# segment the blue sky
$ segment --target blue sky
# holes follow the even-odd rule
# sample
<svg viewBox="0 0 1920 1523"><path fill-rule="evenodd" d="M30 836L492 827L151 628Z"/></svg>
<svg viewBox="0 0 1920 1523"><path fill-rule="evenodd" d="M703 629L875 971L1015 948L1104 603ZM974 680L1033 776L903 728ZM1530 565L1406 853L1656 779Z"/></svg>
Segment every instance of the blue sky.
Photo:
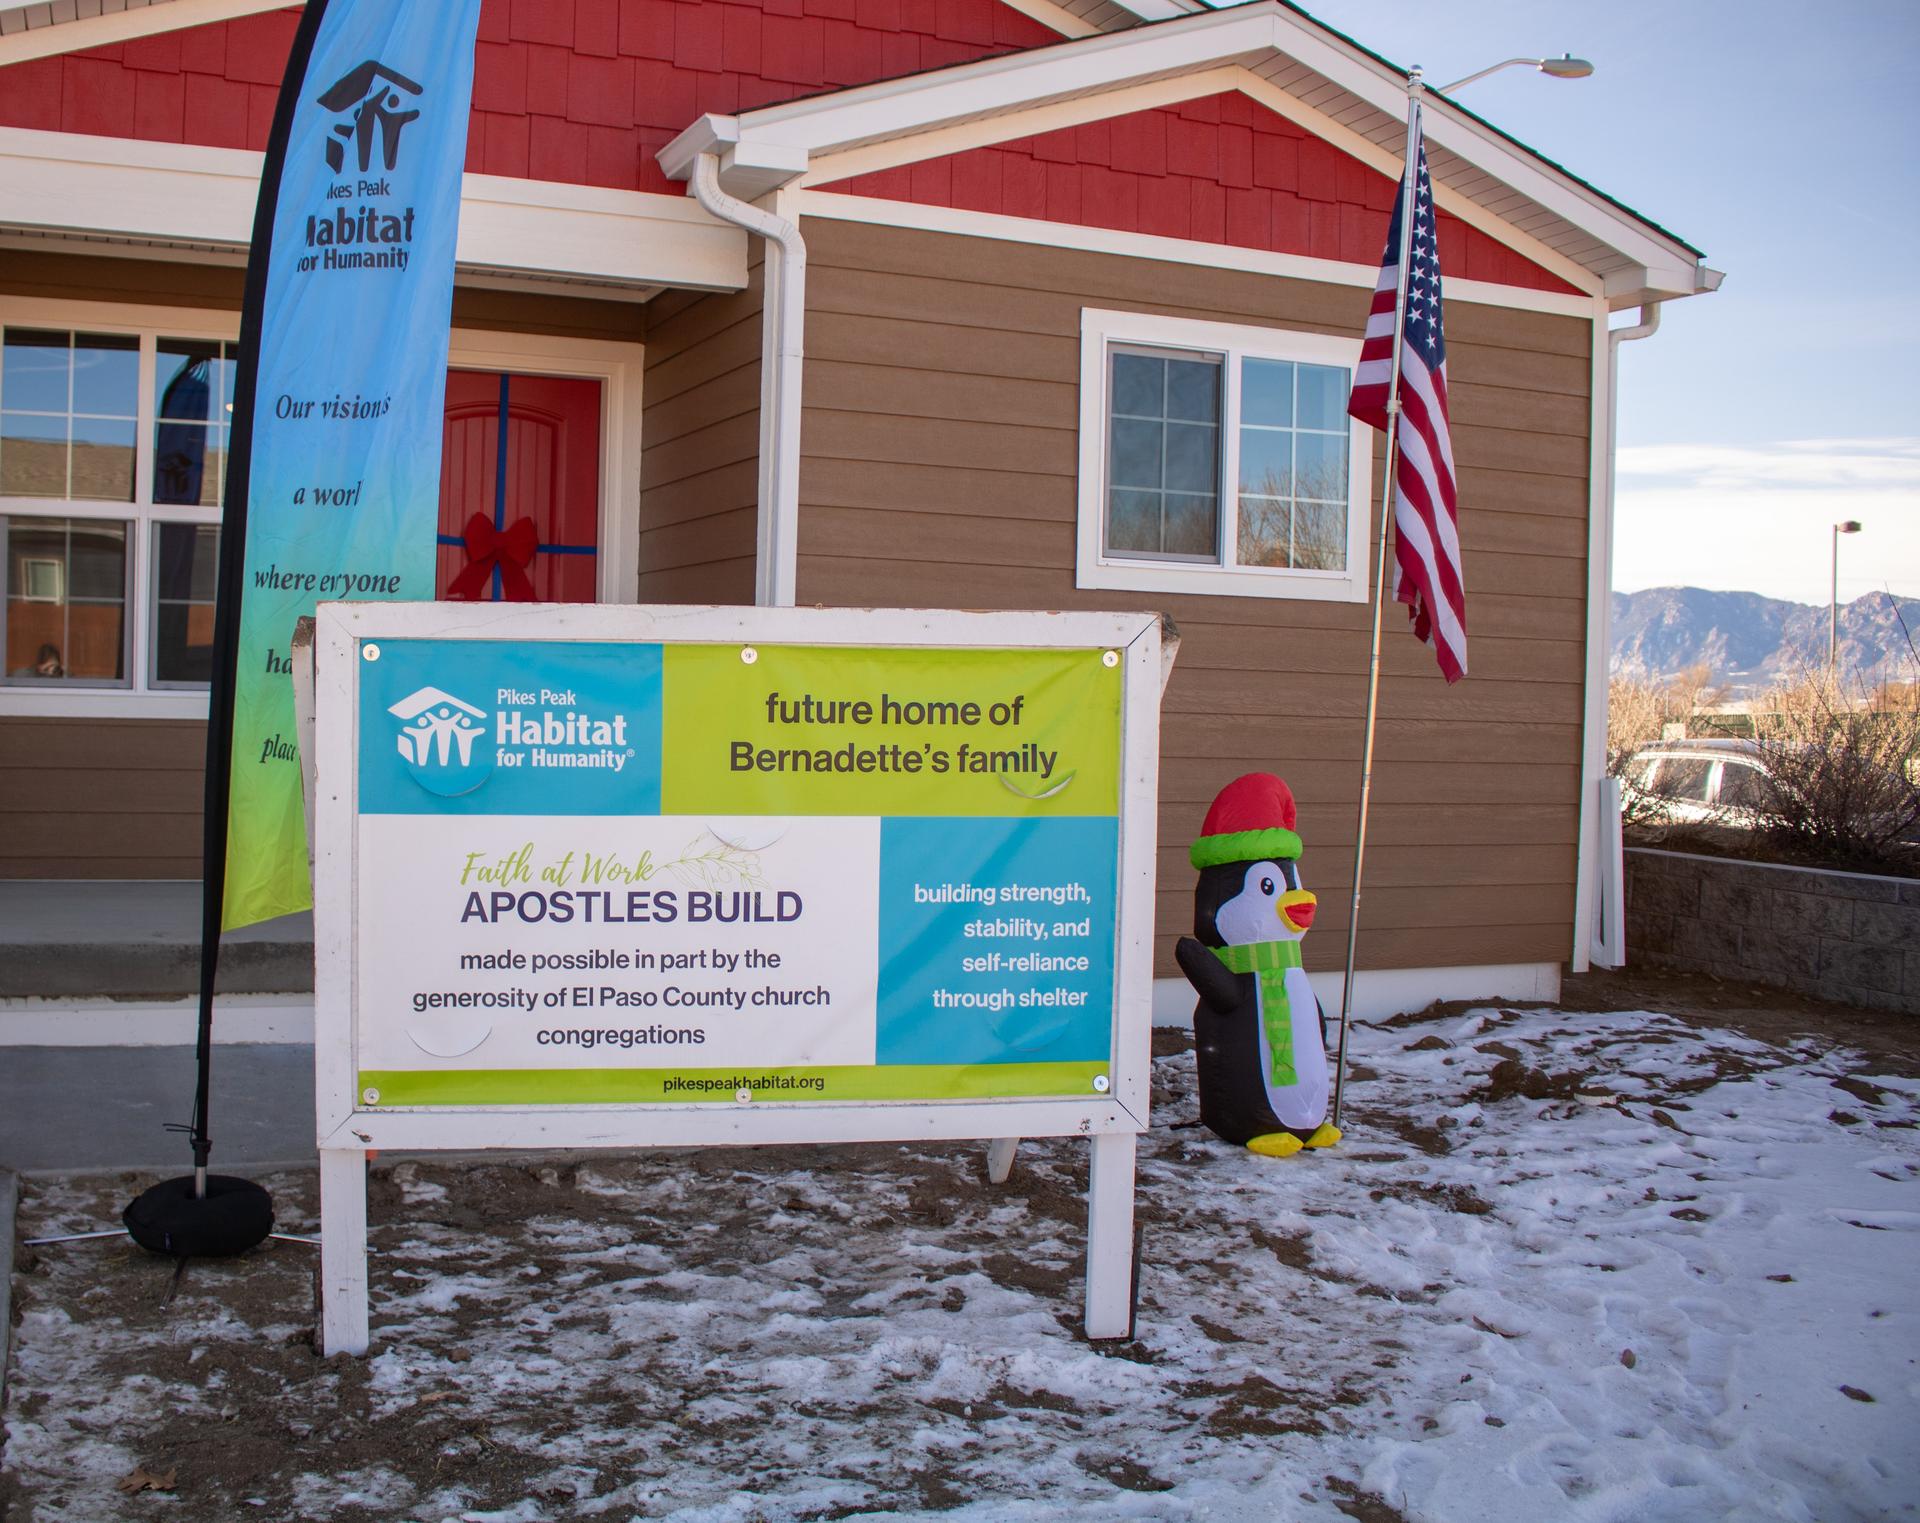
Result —
<svg viewBox="0 0 1920 1523"><path fill-rule="evenodd" d="M1506 57L1572 53L1597 65L1592 78L1568 82L1513 68L1462 90L1461 102L1702 250L1727 277L1719 293L1667 304L1656 336L1621 348L1616 589L1676 584L1755 591L1811 603L1827 602L1832 522L1857 518L1864 530L1840 542L1841 601L1886 588L1920 598L1920 298L1907 271L1920 244L1920 115L1920 7L1909 0L1829 0L1819 6L1763 0L1618 0L1580 6L1512 0L1302 0L1307 11L1368 47L1443 84Z"/></svg>

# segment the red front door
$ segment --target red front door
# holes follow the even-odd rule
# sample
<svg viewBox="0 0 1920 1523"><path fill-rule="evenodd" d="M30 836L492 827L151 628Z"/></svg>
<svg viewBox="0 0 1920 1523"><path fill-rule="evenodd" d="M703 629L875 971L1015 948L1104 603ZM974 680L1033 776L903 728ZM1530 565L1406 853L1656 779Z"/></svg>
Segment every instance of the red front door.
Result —
<svg viewBox="0 0 1920 1523"><path fill-rule="evenodd" d="M601 382L592 380L451 370L447 382L435 597L566 602L596 602L599 505Z"/></svg>

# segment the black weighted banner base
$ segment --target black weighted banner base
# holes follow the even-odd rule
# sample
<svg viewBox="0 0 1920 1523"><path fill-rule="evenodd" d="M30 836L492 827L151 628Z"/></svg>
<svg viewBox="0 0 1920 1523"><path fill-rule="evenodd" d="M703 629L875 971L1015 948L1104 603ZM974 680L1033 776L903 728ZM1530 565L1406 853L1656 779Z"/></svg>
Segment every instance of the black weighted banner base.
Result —
<svg viewBox="0 0 1920 1523"><path fill-rule="evenodd" d="M240 1254L264 1241L273 1229L273 1208L270 1193L256 1182L232 1176L207 1175L205 1197L195 1196L195 1177L188 1175L160 1182L140 1195L123 1210L123 1223L134 1240L147 1250L176 1257L222 1257Z"/></svg>

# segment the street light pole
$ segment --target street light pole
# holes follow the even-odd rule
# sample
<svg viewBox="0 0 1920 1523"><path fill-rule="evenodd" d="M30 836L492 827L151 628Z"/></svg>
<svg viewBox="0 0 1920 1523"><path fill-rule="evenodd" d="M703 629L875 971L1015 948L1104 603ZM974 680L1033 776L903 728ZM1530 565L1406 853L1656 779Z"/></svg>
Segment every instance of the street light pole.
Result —
<svg viewBox="0 0 1920 1523"><path fill-rule="evenodd" d="M1830 681L1836 676L1837 666L1837 554L1838 539L1841 534L1853 534L1861 531L1862 526L1859 521L1850 520L1834 523L1832 537L1829 650L1829 677Z"/></svg>

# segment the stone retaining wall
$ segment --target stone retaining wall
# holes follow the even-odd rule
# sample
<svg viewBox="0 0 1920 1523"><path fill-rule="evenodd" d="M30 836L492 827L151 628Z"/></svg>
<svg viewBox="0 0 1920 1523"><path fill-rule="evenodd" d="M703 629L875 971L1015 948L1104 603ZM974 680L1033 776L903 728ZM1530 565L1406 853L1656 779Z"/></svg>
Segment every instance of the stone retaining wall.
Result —
<svg viewBox="0 0 1920 1523"><path fill-rule="evenodd" d="M1779 987L1851 1005L1920 1014L1920 880L1780 866L1633 847L1625 852L1627 961Z"/></svg>

